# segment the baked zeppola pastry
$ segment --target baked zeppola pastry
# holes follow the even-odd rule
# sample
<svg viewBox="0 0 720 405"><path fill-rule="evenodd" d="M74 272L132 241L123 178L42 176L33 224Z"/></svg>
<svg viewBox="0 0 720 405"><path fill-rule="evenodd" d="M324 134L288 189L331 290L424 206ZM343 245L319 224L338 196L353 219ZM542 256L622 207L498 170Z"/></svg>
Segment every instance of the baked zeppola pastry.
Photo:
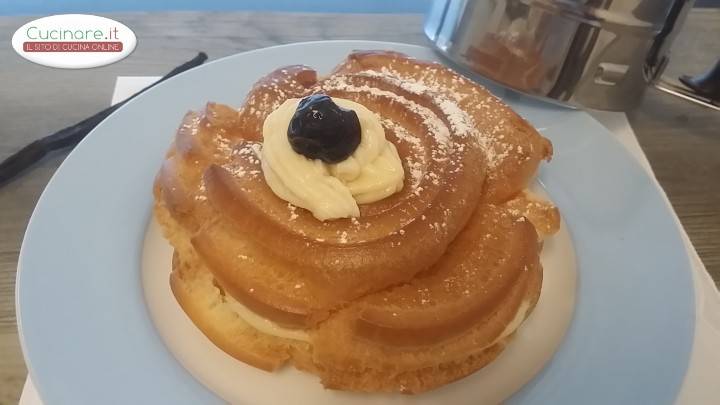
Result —
<svg viewBox="0 0 720 405"><path fill-rule="evenodd" d="M493 361L536 305L543 281L539 259L542 238L558 231L560 216L554 205L525 191L541 161L551 159L551 143L487 90L438 63L417 60L395 52L365 51L352 53L325 78L307 66L288 66L269 73L255 84L240 109L209 102L203 111L186 114L154 183L155 216L175 251L170 282L175 297L188 316L213 343L238 360L272 372L287 363L318 376L325 387L352 391L420 393L462 378Z"/></svg>

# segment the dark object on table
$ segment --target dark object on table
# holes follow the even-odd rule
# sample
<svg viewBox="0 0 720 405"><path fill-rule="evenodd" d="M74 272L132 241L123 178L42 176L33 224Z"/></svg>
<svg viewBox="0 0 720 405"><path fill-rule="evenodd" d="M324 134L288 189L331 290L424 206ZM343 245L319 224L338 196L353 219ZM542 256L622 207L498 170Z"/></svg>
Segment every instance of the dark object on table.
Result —
<svg viewBox="0 0 720 405"><path fill-rule="evenodd" d="M168 79L178 74L203 64L208 58L204 52L200 52L197 56L173 69L156 82L146 87L125 100L103 110L88 118L74 125L65 128L55 133L37 140L26 146L0 163L0 187L11 179L44 157L50 152L74 146L102 121L128 101L159 83Z"/></svg>
<svg viewBox="0 0 720 405"><path fill-rule="evenodd" d="M720 111L720 60L718 60L713 68L703 74L693 77L686 75L682 75L676 80L669 80L661 76L655 84L657 89L692 102L707 108Z"/></svg>
<svg viewBox="0 0 720 405"><path fill-rule="evenodd" d="M716 103L720 103L720 59L716 62L715 66L703 74L693 77L686 75L681 76L679 79L684 85L690 88L699 94L710 99Z"/></svg>

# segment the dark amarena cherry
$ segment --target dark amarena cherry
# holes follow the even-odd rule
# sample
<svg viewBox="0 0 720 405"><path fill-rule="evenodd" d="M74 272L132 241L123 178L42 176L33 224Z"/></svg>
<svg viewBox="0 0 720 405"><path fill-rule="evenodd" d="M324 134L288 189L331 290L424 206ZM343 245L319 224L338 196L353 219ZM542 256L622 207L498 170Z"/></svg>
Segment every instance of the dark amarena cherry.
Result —
<svg viewBox="0 0 720 405"><path fill-rule="evenodd" d="M355 111L342 108L335 104L330 97L324 94L315 94L301 99L290 122L287 133L289 141L294 151L312 159L319 159L327 163L336 163L344 160L356 150L361 140L361 129L358 117Z"/></svg>

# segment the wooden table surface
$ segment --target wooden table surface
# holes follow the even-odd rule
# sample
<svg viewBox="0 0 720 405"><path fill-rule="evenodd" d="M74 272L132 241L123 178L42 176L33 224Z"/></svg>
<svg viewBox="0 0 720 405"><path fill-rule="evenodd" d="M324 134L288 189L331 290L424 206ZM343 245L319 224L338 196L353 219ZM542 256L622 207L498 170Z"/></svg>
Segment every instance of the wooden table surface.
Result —
<svg viewBox="0 0 720 405"><path fill-rule="evenodd" d="M427 44L421 30L422 15L300 14L296 13L196 12L155 13L107 14L132 28L138 37L138 45L131 57L110 66L86 70L67 70L47 68L25 61L11 50L9 39L13 32L33 17L0 17L0 54L0 160L30 141L83 119L108 105L117 75L161 75L203 49L214 59L251 49L292 42L331 39L365 39ZM720 280L720 114L651 90L640 107L627 115L660 181L704 262L716 281ZM0 188L0 404L13 404L17 402L26 374L18 340L14 304L14 289L17 260L23 234L34 205L47 181L66 155L65 151L55 154L30 170L20 178ZM676 44L668 74L698 73L709 67L720 54L720 9L695 9Z"/></svg>

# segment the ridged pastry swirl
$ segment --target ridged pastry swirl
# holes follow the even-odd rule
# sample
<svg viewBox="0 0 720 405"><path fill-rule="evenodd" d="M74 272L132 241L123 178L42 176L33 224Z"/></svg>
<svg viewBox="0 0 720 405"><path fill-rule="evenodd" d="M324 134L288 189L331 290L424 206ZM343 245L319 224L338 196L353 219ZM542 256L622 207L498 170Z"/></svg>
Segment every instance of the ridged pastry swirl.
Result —
<svg viewBox="0 0 720 405"><path fill-rule="evenodd" d="M273 369L291 357L296 366L319 374L327 386L354 390L419 392L456 379L484 365L499 352L516 318L524 319L536 302L541 282L537 233L553 233L558 225L557 211L549 204L530 200L522 193L542 160L551 157L550 143L487 91L440 65L386 52L359 52L350 55L330 76L318 81L310 67L294 66L275 70L256 84L239 112L219 104L208 104L204 113L188 113L156 181L156 215L177 253L172 288L184 309L212 340L236 357L262 368ZM400 192L375 203L360 205L361 217L320 222L309 213L278 198L266 184L258 155L264 118L287 99L321 92L360 103L380 116L387 138L396 145L405 170L405 184ZM308 330L310 344L268 336L274 355L255 356L259 349L242 350L222 337L222 331L207 321L213 309L201 306L197 291L215 291L226 300L233 300L281 326ZM437 378L427 377L428 369L443 369L454 363L453 372L437 372Z"/></svg>

